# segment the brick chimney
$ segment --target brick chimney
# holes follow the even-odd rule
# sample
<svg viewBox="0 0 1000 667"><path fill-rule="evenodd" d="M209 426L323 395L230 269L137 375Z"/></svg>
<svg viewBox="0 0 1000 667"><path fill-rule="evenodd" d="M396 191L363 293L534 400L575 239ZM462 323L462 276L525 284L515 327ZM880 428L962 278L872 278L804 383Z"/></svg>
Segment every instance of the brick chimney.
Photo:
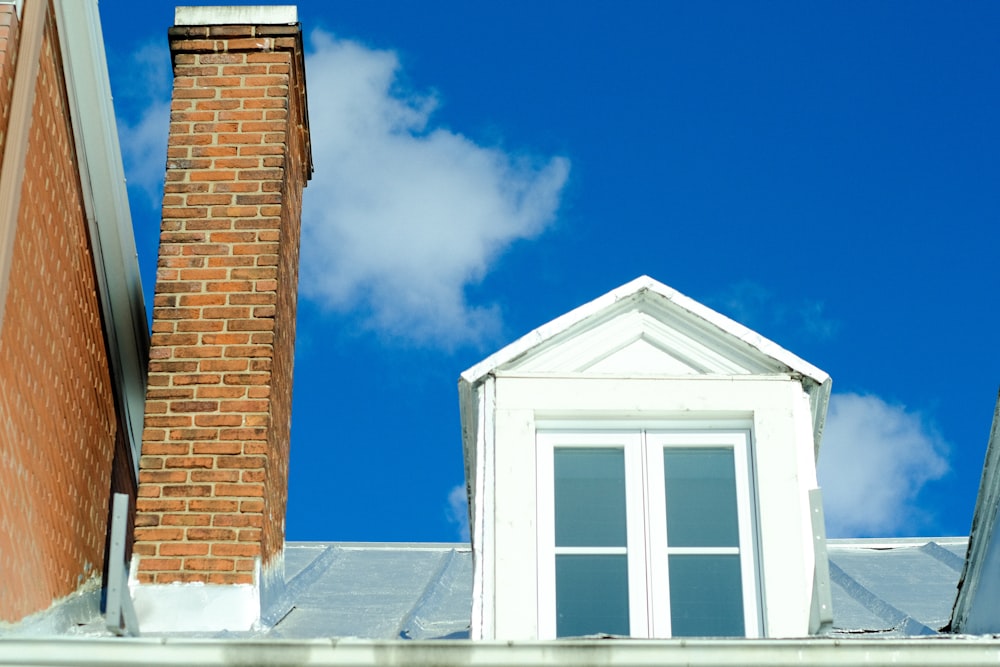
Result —
<svg viewBox="0 0 1000 667"><path fill-rule="evenodd" d="M312 172L301 31L294 6L260 7L178 7L169 37L174 77L144 431L140 466L133 567L133 591L143 630L225 629L244 630L256 622L283 582L283 550L288 470L292 377L302 191Z"/></svg>

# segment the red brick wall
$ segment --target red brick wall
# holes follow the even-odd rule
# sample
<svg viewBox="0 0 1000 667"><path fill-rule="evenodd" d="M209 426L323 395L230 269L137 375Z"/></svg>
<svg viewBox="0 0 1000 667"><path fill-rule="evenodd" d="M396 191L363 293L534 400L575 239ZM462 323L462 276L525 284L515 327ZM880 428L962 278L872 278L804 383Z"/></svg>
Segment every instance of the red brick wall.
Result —
<svg viewBox="0 0 1000 667"><path fill-rule="evenodd" d="M212 583L252 583L256 557L267 566L283 545L301 194L309 170L303 94L301 36L296 26L218 26L173 28L170 33L175 75L163 210L138 507L135 552L140 555L138 579L144 582L202 581Z"/></svg>
<svg viewBox="0 0 1000 667"><path fill-rule="evenodd" d="M0 617L9 622L48 607L52 601L73 592L87 577L100 572L104 558L109 492L116 435L116 416L76 160L54 24L50 10L41 57L4 320L0 334L0 432L3 453L0 462ZM0 82L0 95L9 94L2 77L10 77L5 61Z"/></svg>
<svg viewBox="0 0 1000 667"><path fill-rule="evenodd" d="M8 121L17 51L19 40L19 23L14 5L0 5L0 158L2 158Z"/></svg>
<svg viewBox="0 0 1000 667"><path fill-rule="evenodd" d="M284 170L278 263L278 284L284 286L277 293L275 343L272 376L272 415L268 440L273 444L274 455L268 457L266 475L270 482L265 491L265 516L279 517L279 521L265 522L263 536L265 559L280 552L284 545L284 521L286 513L292 390L292 378L298 282L300 225L303 189L311 174L311 159L304 121L306 117L304 69L300 60L284 56L281 60L275 59L270 66L272 72L289 71L289 99L286 114L290 121L286 155L269 159L275 164L283 166ZM280 117L283 110L274 110L274 116ZM298 59L303 55L299 49Z"/></svg>

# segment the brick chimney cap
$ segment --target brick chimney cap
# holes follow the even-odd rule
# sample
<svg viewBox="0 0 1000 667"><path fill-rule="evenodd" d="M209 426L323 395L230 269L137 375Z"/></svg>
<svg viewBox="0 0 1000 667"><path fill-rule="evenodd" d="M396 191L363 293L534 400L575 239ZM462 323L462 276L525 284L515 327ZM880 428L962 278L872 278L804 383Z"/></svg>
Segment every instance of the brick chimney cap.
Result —
<svg viewBox="0 0 1000 667"><path fill-rule="evenodd" d="M175 8L175 26L236 25L285 25L298 23L297 10L296 5L285 5L259 6L179 6Z"/></svg>

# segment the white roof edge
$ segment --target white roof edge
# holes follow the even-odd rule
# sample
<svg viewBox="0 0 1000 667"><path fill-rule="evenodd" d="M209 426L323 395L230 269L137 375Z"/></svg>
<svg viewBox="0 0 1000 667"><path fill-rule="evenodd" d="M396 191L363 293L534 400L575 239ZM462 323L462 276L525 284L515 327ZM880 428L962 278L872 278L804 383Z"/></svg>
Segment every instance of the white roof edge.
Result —
<svg viewBox="0 0 1000 667"><path fill-rule="evenodd" d="M522 355L531 349L618 302L645 291L656 293L686 311L713 325L763 354L772 358L821 386L829 383L830 378L828 374L775 343L724 315L698 302L670 287L648 276L643 275L623 285L544 324L483 360L461 374L461 380L470 384L475 384L498 367Z"/></svg>
<svg viewBox="0 0 1000 667"><path fill-rule="evenodd" d="M394 666L407 664L557 666L580 665L582 656L592 664L613 664L621 667L672 664L756 667L766 665L816 665L851 667L867 665L941 666L963 664L996 664L1000 659L1000 639L976 636L943 636L938 638L888 637L883 638L717 639L620 640L584 639L545 641L419 640L369 640L346 638L303 640L192 639L168 637L130 638L49 637L45 638L0 638L4 661L11 664L52 665L224 665L260 663L262 654L278 662L306 660L312 665Z"/></svg>
<svg viewBox="0 0 1000 667"><path fill-rule="evenodd" d="M224 25L284 25L298 23L297 9L295 5L258 5L254 6L179 6L175 8L175 25L180 26Z"/></svg>
<svg viewBox="0 0 1000 667"><path fill-rule="evenodd" d="M97 0L58 0L54 3L74 136L93 252L105 332L108 340L112 376L117 388L126 429L126 438L133 453L133 470L138 477L138 463L143 423L149 338L140 274L113 104Z"/></svg>

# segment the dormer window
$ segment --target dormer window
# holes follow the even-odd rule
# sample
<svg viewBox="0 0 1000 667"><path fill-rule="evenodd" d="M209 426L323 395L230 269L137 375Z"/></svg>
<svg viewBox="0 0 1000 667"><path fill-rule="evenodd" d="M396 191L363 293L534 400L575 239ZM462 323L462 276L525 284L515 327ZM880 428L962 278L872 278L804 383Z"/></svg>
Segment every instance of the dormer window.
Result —
<svg viewBox="0 0 1000 667"><path fill-rule="evenodd" d="M827 374L759 335L650 278L640 278L540 327L462 374L459 382L475 569L472 638L526 640L601 634L640 637L799 637L817 631L830 616L824 544L814 464L831 386Z"/></svg>
<svg viewBox="0 0 1000 667"><path fill-rule="evenodd" d="M610 430L538 429L537 436L539 586L539 638L605 634L640 637L719 636L758 636L759 630L750 467L749 430L633 429Z"/></svg>

